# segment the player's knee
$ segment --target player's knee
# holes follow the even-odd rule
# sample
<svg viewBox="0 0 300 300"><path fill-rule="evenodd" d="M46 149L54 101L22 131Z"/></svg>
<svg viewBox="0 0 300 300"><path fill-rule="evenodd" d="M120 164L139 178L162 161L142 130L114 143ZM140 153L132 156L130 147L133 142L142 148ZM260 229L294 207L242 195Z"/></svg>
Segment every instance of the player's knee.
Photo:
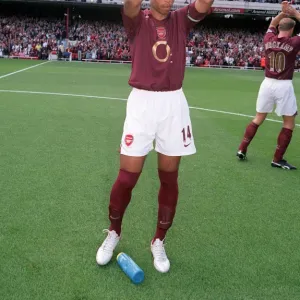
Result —
<svg viewBox="0 0 300 300"><path fill-rule="evenodd" d="M176 172L179 168L181 157L179 156L173 157L169 156L159 153L158 156L158 166L159 170L161 170L165 172Z"/></svg>
<svg viewBox="0 0 300 300"><path fill-rule="evenodd" d="M287 117L284 117L283 126L283 127L287 129L294 130L295 126L295 117L293 116L289 117L291 116Z"/></svg>
<svg viewBox="0 0 300 300"><path fill-rule="evenodd" d="M292 131L294 130L295 126L295 124L284 124L283 127Z"/></svg>
<svg viewBox="0 0 300 300"><path fill-rule="evenodd" d="M141 157L136 157L128 156L121 154L120 157L120 169L124 170L128 172L135 173L141 173L145 160L145 156Z"/></svg>
<svg viewBox="0 0 300 300"><path fill-rule="evenodd" d="M139 178L140 174L141 173L134 173L130 172L120 169L118 177L116 182L120 187L124 189L128 189L132 190L135 186Z"/></svg>
<svg viewBox="0 0 300 300"><path fill-rule="evenodd" d="M287 129L294 130L295 126L295 121L286 121L285 123L284 121L283 127Z"/></svg>
<svg viewBox="0 0 300 300"><path fill-rule="evenodd" d="M254 123L259 126L263 123L267 116L267 114L263 113L257 113L255 119L254 117L253 123Z"/></svg>

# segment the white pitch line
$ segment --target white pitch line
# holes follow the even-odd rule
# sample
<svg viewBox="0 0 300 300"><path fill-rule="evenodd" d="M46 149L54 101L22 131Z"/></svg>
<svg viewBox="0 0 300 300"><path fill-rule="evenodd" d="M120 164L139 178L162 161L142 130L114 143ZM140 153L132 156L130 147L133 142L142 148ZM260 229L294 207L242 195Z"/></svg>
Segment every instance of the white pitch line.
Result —
<svg viewBox="0 0 300 300"><path fill-rule="evenodd" d="M45 61L47 62L40 63L26 68L13 72L0 76L0 79L13 75L18 73L23 72L30 69L43 65L50 62L51 61Z"/></svg>
<svg viewBox="0 0 300 300"><path fill-rule="evenodd" d="M250 118L254 118L254 116L245 114L231 112L223 111L218 110L210 109L195 107L188 107L191 109L206 111L219 113L223 114L239 116ZM282 123L282 120L278 120L266 118L267 122L268 121L279 123ZM296 124L296 126L300 126L300 124Z"/></svg>
<svg viewBox="0 0 300 300"><path fill-rule="evenodd" d="M114 100L123 101L127 101L127 99L123 98L114 97L100 96L89 95L79 94L61 93L51 92L28 91L18 90L0 90L0 93L13 93L28 94L49 95L60 96L75 97L86 98L101 99ZM254 118L254 116L239 113L224 111L212 109L203 108L199 107L191 106L188 108L192 109L210 112L213 112L222 114L238 116L250 118ZM282 121L268 118L266 120L271 122L282 123ZM296 124L297 127L300 127L300 124Z"/></svg>
<svg viewBox="0 0 300 300"><path fill-rule="evenodd" d="M100 99L117 100L122 101L126 101L128 100L123 98L119 98L100 96L89 95L79 94L59 93L51 92L47 92L31 91L13 90L0 90L0 92L7 93L5 92L10 93L32 94L47 95L66 96L72 97L91 98Z"/></svg>

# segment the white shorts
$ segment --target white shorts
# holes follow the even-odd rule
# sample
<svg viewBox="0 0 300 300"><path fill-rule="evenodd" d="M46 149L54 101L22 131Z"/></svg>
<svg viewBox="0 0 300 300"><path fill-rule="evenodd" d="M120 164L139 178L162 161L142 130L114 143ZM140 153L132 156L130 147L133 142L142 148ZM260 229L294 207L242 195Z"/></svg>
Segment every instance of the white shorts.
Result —
<svg viewBox="0 0 300 300"><path fill-rule="evenodd" d="M275 111L278 116L294 116L297 112L297 106L296 97L294 91L292 80L280 80L268 78L265 78L260 87L260 88L257 100L256 111L260 113L269 113L273 112L274 107L276 104L276 109Z"/></svg>
<svg viewBox="0 0 300 300"><path fill-rule="evenodd" d="M134 87L129 96L127 104L126 116L121 144L121 154L129 156L146 156L153 148L153 143L155 140L155 150L160 153L170 156L181 156L190 155L196 153L192 131L192 127L189 112L189 108L184 94L182 89L168 92L156 92L136 89Z"/></svg>

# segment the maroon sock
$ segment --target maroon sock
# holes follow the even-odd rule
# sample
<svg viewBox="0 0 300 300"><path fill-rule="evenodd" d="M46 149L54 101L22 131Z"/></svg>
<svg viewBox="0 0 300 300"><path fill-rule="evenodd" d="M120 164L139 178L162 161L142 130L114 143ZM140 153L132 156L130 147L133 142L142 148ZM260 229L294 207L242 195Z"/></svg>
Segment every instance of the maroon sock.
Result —
<svg viewBox="0 0 300 300"><path fill-rule="evenodd" d="M250 143L254 137L256 133L259 126L259 125L255 124L257 123L251 122L247 127L245 131L243 139L239 147L239 151L240 150L245 153L247 152L247 149Z"/></svg>
<svg viewBox="0 0 300 300"><path fill-rule="evenodd" d="M157 239L163 240L165 237L168 230L171 226L175 215L178 198L178 185L177 181L178 177L178 171L172 172L167 172L158 170L160 182L161 183L158 197L158 201L159 205L158 212L157 229L153 240Z"/></svg>
<svg viewBox="0 0 300 300"><path fill-rule="evenodd" d="M278 162L283 159L283 157L291 140L293 132L294 131L286 128L282 128L279 134L277 141L277 147L275 152L273 161L276 162Z"/></svg>
<svg viewBox="0 0 300 300"><path fill-rule="evenodd" d="M136 184L141 173L132 173L121 169L117 178L112 188L110 197L109 212L109 218L111 223L109 230L115 230L119 236L121 232L122 219L126 209L131 199L132 191Z"/></svg>

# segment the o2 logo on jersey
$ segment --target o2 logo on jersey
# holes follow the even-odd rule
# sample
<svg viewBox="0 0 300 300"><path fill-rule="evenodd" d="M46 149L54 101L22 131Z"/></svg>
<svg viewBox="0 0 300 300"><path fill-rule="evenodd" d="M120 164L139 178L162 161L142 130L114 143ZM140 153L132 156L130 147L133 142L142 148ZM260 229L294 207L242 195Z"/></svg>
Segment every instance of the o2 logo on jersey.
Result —
<svg viewBox="0 0 300 300"><path fill-rule="evenodd" d="M131 144L132 144L134 140L133 135L129 134L127 134L124 139L125 143L127 147L131 146Z"/></svg>
<svg viewBox="0 0 300 300"><path fill-rule="evenodd" d="M169 58L171 53L171 49L169 45L168 46L167 41L158 41L153 45L152 50L152 52L155 59L160 62L163 63L167 61L168 61ZM157 54L157 47L161 45L165 46L166 54L167 55L163 58L159 58Z"/></svg>
<svg viewBox="0 0 300 300"><path fill-rule="evenodd" d="M162 63L166 62L169 58L171 53L171 49L166 40L167 34L166 28L161 26L160 27L156 27L156 31L158 39L158 41L153 45L152 50L153 55L156 60ZM159 58L157 54L157 50L160 45L161 47L161 45L165 47L166 55L164 58Z"/></svg>

